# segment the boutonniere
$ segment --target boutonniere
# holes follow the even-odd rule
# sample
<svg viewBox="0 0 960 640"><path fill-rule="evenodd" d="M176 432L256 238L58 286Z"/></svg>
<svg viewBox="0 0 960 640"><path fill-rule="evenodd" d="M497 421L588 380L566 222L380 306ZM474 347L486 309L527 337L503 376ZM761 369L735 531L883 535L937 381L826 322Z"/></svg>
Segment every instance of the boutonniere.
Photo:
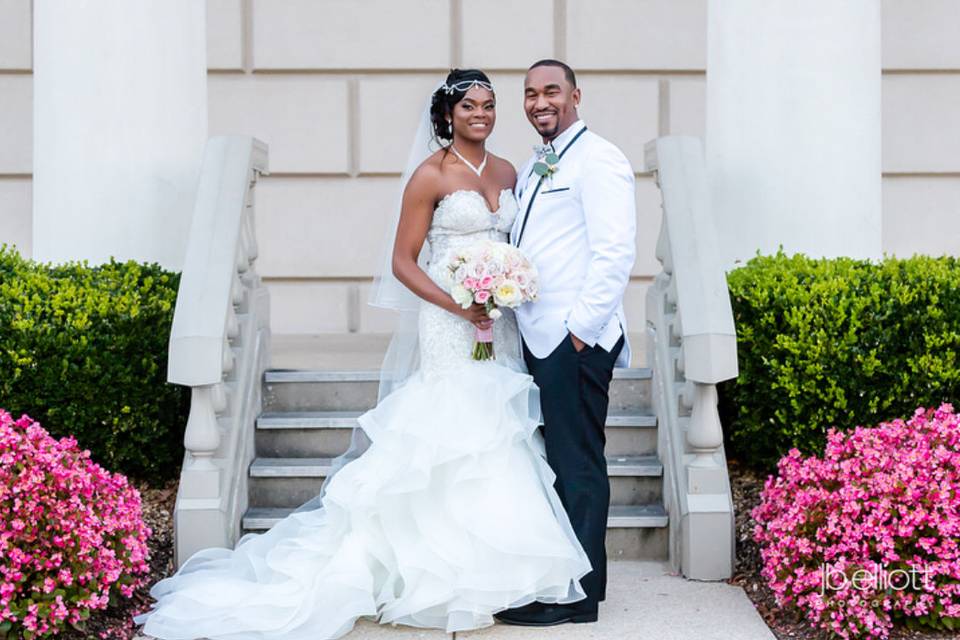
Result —
<svg viewBox="0 0 960 640"><path fill-rule="evenodd" d="M533 166L533 171L540 177L541 181L546 177L552 184L552 178L558 169L559 157L554 153L550 152L550 153L545 154L542 160L536 162Z"/></svg>

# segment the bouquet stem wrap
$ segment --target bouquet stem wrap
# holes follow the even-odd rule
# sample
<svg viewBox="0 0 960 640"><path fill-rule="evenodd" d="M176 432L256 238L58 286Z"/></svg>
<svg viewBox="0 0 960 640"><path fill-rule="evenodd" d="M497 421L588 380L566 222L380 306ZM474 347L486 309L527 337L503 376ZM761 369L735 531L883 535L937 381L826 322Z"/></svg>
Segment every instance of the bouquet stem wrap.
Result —
<svg viewBox="0 0 960 640"><path fill-rule="evenodd" d="M489 360L494 358L493 337L493 331L492 327L488 329L476 329L476 336L472 354L473 360Z"/></svg>

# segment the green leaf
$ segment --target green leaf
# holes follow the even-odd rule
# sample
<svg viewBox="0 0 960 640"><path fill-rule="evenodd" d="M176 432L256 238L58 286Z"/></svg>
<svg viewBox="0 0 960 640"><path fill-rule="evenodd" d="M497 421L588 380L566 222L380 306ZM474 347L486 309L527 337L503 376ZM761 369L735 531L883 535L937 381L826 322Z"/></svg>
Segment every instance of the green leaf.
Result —
<svg viewBox="0 0 960 640"><path fill-rule="evenodd" d="M182 457L182 435L189 407L189 389L166 383L166 351L180 276L157 265L115 261L93 267L81 263L43 264L24 259L12 250L0 246L0 372L0 397L3 407L15 415L28 414L55 437L74 435L81 449L90 449L92 459L111 470L158 483L177 475Z"/></svg>
<svg viewBox="0 0 960 640"><path fill-rule="evenodd" d="M719 384L719 409L730 456L759 471L775 471L777 460L793 446L805 455L822 454L829 426L842 431L911 415L916 406L936 406L945 400L960 398L960 262L954 257L917 256L906 259L887 258L877 263L849 258L815 259L800 255L786 255L782 250L773 255L757 255L746 264L728 273L727 277L737 336L739 378Z"/></svg>
<svg viewBox="0 0 960 640"><path fill-rule="evenodd" d="M541 177L546 176L549 172L549 166L542 162L538 162L534 164L533 169L536 174Z"/></svg>
<svg viewBox="0 0 960 640"><path fill-rule="evenodd" d="M560 159L556 154L552 153L548 153L544 158L545 162L549 165L555 165L559 163Z"/></svg>

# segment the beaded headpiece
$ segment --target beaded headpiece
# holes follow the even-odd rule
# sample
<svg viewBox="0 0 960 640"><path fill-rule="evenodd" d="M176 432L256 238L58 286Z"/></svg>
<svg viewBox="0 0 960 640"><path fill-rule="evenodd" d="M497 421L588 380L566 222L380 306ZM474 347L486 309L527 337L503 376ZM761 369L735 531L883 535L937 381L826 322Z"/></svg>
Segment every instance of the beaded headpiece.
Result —
<svg viewBox="0 0 960 640"><path fill-rule="evenodd" d="M493 88L491 83L477 79L472 80L465 80L454 83L451 86L445 83L439 88L449 95L457 91L465 92L476 85L492 92Z"/></svg>

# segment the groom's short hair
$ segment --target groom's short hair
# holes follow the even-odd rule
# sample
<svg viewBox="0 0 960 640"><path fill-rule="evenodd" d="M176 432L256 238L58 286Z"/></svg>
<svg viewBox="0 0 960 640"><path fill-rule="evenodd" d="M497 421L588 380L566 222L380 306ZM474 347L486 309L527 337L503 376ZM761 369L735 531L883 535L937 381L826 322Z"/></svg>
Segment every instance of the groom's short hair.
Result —
<svg viewBox="0 0 960 640"><path fill-rule="evenodd" d="M577 88L576 77L572 68L563 62L555 59L542 59L532 64L528 69L528 71L538 67L551 66L561 68L564 72L566 80L570 83L573 88Z"/></svg>

